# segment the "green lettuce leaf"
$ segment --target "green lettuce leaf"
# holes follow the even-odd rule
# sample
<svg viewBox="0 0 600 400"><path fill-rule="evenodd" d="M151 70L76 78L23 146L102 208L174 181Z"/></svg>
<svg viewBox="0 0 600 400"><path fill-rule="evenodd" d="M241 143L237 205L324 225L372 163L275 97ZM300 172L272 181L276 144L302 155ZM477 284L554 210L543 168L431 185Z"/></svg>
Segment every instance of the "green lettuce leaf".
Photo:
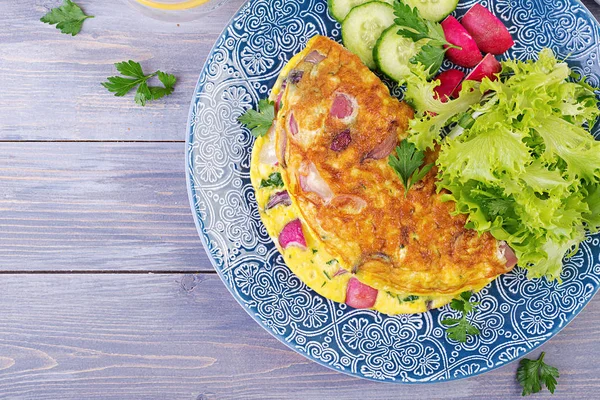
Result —
<svg viewBox="0 0 600 400"><path fill-rule="evenodd" d="M439 173L438 190L445 190L442 199L455 202L455 213L468 214L466 227L482 233L489 232L497 239L506 241L516 253L520 265L527 268L529 278L545 277L550 280L560 279L563 258L572 254L588 232L598 232L600 228L600 143L589 133L600 114L594 89L581 80L574 80L567 64L557 60L551 50L543 49L536 60L523 61L504 61L500 80L485 79L479 84L462 90L459 99L444 103L434 99L433 90L437 82L427 83L417 74L409 82L407 97L417 109L415 120L410 123L410 140L420 148L432 147L434 143L440 144L437 162ZM469 121L443 140L441 130L452 121Z"/></svg>

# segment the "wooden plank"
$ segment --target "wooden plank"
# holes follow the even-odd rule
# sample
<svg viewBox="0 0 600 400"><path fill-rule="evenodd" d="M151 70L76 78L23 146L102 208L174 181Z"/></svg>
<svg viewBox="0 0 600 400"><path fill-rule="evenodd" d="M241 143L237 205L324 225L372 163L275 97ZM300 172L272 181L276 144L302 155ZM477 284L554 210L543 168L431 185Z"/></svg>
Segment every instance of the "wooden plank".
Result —
<svg viewBox="0 0 600 400"><path fill-rule="evenodd" d="M591 12L595 17L598 20L600 20L600 4L596 2L593 0L582 0L582 2Z"/></svg>
<svg viewBox="0 0 600 400"><path fill-rule="evenodd" d="M84 10L95 18L86 21L82 32L74 37L62 34L53 27L38 21L50 8L60 4L61 0L40 2L4 1L0 7L4 22L0 37L0 73L4 87L0 98L0 140L154 140L184 140L189 104L202 66L213 43L243 0L232 0L205 19L179 23L158 21L141 14L122 0L78 1ZM139 61L148 72L159 69L175 74L178 78L175 94L144 108L135 104L132 95L117 99L99 84L116 73L113 63L131 59Z"/></svg>
<svg viewBox="0 0 600 400"><path fill-rule="evenodd" d="M184 143L20 143L16 142L0 144L0 256L0 270L18 271L87 270L171 270L213 271L195 228L187 196L184 168Z"/></svg>
<svg viewBox="0 0 600 400"><path fill-rule="evenodd" d="M0 344L0 397L14 399L122 399L126 398L165 399L408 399L497 399L520 398L519 387L515 380L516 363L474 378L437 385L394 385L371 382L347 376L313 363L289 349L257 325L233 299L216 275L72 274L48 275L1 275ZM596 298L582 314L560 334L543 347L547 354L546 360L559 367L561 375L554 399L586 398L600 391L600 298Z"/></svg>

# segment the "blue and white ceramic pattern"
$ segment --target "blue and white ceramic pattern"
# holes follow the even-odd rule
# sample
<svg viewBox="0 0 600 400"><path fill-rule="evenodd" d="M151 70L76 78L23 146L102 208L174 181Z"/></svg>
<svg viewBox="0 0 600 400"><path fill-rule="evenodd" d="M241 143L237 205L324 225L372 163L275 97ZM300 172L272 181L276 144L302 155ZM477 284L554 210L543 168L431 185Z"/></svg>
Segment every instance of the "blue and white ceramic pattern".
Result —
<svg viewBox="0 0 600 400"><path fill-rule="evenodd" d="M589 236L574 257L566 261L561 283L526 279L525 271L519 268L499 278L476 295L481 304L472 318L482 333L463 344L448 339L439 321L455 313L447 306L424 314L389 316L368 310L358 310L326 300L305 286L286 266L261 223L249 177L250 153L254 138L236 122L239 116L267 95L282 67L316 33L340 40L340 26L328 15L326 0L250 0L239 11L217 41L201 73L191 105L187 142L187 175L191 205L199 233L218 273L234 297L260 325L295 351L323 365L355 376L382 381L407 382L430 382L455 379L483 373L521 357L553 336L578 314L597 291L600 284L600 235ZM578 0L487 0L481 2L506 23L516 42L509 56L524 59L532 57L544 46L549 46L595 86L600 85L600 26ZM456 14L461 15L477 1L462 1ZM391 88L394 95L402 96L401 88Z"/></svg>

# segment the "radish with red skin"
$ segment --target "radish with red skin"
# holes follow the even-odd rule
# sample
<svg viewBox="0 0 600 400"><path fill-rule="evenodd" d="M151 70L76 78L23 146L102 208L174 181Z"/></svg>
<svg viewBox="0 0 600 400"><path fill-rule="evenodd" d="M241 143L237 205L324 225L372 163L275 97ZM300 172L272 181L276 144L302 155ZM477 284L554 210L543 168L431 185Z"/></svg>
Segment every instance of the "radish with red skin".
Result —
<svg viewBox="0 0 600 400"><path fill-rule="evenodd" d="M302 229L301 223L299 219L295 219L286 224L280 233L278 239L280 246L284 249L291 246L295 246L306 250L306 241Z"/></svg>
<svg viewBox="0 0 600 400"><path fill-rule="evenodd" d="M351 307L359 309L372 308L377 300L378 290L360 282L356 277L351 277L348 283L345 303Z"/></svg>
<svg viewBox="0 0 600 400"><path fill-rule="evenodd" d="M497 74L501 72L502 68L501 64L492 54L488 53L480 63L468 74L464 80L466 81L468 80L480 82L486 77L493 81L497 79ZM453 97L457 97L462 87L462 83L458 85L452 94Z"/></svg>
<svg viewBox="0 0 600 400"><path fill-rule="evenodd" d="M454 69L450 69L439 74L435 79L440 81L440 85L435 88L434 90L437 96L436 97L442 102L447 102L450 97L454 91L460 84L465 76L465 75L462 71Z"/></svg>
<svg viewBox="0 0 600 400"><path fill-rule="evenodd" d="M464 80L469 80L481 82L483 78L487 77L493 81L497 79L497 74L501 72L502 66L500 62L495 58L493 54L488 53L484 58L467 76Z"/></svg>
<svg viewBox="0 0 600 400"><path fill-rule="evenodd" d="M449 48L446 52L446 56L449 60L458 65L469 68L474 66L481 61L482 55L474 39L469 34L465 28L460 24L456 18L452 16L448 16L441 24L447 42L453 45L460 47L460 49L454 48ZM443 47L447 48L450 46L446 45Z"/></svg>
<svg viewBox="0 0 600 400"><path fill-rule="evenodd" d="M504 24L486 8L476 3L464 16L460 22L473 38L481 51L485 53L491 53L497 55L502 54L513 46L514 42L508 30Z"/></svg>

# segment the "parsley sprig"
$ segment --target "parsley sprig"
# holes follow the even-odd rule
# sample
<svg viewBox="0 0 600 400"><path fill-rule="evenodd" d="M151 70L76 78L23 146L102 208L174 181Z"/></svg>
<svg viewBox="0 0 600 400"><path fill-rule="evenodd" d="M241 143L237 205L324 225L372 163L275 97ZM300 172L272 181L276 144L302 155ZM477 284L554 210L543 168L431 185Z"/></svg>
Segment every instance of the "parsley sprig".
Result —
<svg viewBox="0 0 600 400"><path fill-rule="evenodd" d="M522 396L525 396L534 393L540 392L542 388L542 382L553 395L557 382L556 378L560 377L558 369L542 362L546 352L542 352L537 360L532 360L524 358L520 362L517 371L517 379L523 388Z"/></svg>
<svg viewBox="0 0 600 400"><path fill-rule="evenodd" d="M274 115L274 103L266 99L261 99L258 104L258 111L249 108L245 113L238 118L238 121L246 126L251 132L253 136L258 137L265 136L273 123Z"/></svg>
<svg viewBox="0 0 600 400"><path fill-rule="evenodd" d="M149 101L158 99L171 94L174 90L174 86L177 78L173 75L165 73L159 70L151 74L145 75L139 63L130 60L114 64L116 68L123 76L114 76L107 78L107 82L101 84L116 96L123 96L137 86L135 102L143 107ZM156 75L164 87L149 86L147 81Z"/></svg>
<svg viewBox="0 0 600 400"><path fill-rule="evenodd" d="M394 170L402 182L405 188L405 196L408 192L408 191L412 185L422 179L429 171L433 167L433 163L426 164L421 168L424 158L424 152L417 150L416 146L404 139L396 149L396 155L392 154L389 156L388 163Z"/></svg>
<svg viewBox="0 0 600 400"><path fill-rule="evenodd" d="M80 32L84 21L89 18L93 18L93 16L86 15L79 6L70 0L64 0L62 5L52 9L40 19L40 21L52 25L56 25L56 28L65 34L70 34L74 36Z"/></svg>
<svg viewBox="0 0 600 400"><path fill-rule="evenodd" d="M278 172L274 172L269 175L268 179L262 179L259 188L271 187L278 188L285 186L281 176L282 175Z"/></svg>
<svg viewBox="0 0 600 400"><path fill-rule="evenodd" d="M447 318L441 321L443 325L448 326L447 333L449 338L462 343L466 343L467 339L467 335L478 335L480 332L478 328L474 326L466 319L469 312L476 311L476 306L480 304L477 302L471 302L470 298L473 292L467 291L460 294L460 299L453 299L450 305L451 308L462 313L462 318Z"/></svg>
<svg viewBox="0 0 600 400"><path fill-rule="evenodd" d="M442 27L439 23L426 20L421 17L417 8L412 8L401 0L399 0L394 3L395 24L399 27L398 34L416 42L422 39L430 39L410 61L414 64L422 63L426 70L433 74L439 70L443 61L445 52L450 48L461 48L448 42L445 37Z"/></svg>

